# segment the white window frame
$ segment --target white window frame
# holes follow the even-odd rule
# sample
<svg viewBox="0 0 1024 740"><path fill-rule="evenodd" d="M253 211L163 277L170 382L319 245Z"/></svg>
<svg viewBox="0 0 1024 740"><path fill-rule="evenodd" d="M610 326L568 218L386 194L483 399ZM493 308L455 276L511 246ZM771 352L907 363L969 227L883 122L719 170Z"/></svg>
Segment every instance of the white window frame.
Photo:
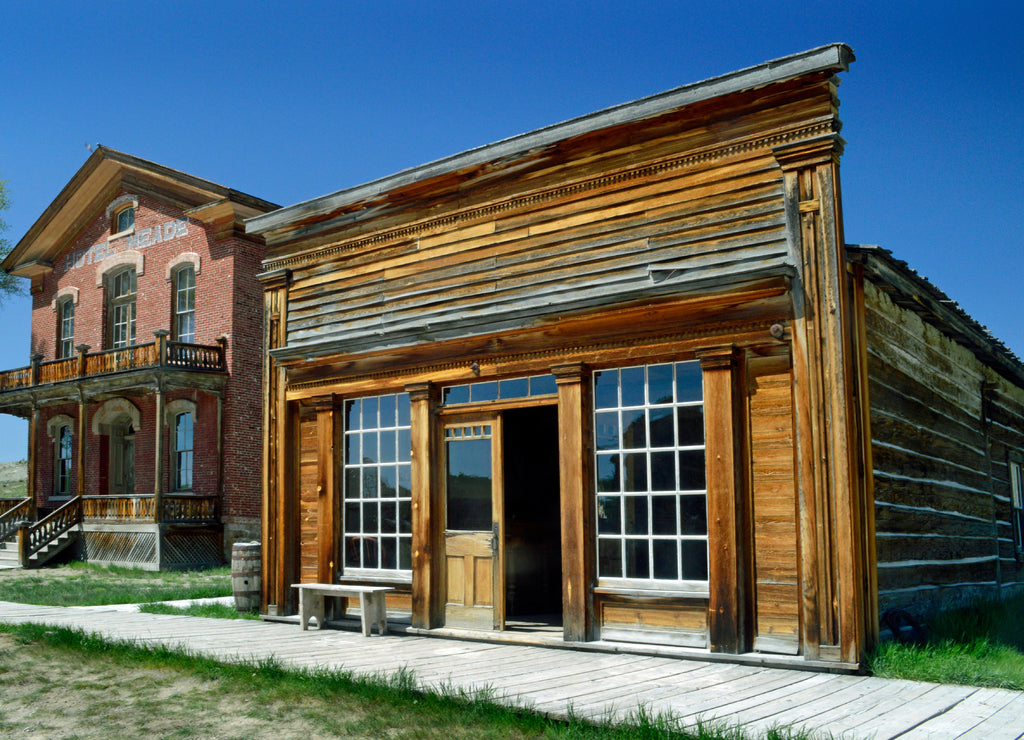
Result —
<svg viewBox="0 0 1024 740"><path fill-rule="evenodd" d="M74 300L72 296L68 296L58 301L58 334L57 355L58 359L66 359L74 356L74 317L75 311Z"/></svg>
<svg viewBox="0 0 1024 740"><path fill-rule="evenodd" d="M119 349L134 346L136 341L137 279L137 271L135 267L130 267L110 274L109 281L110 343L112 349ZM126 278L129 282L127 288L123 287Z"/></svg>
<svg viewBox="0 0 1024 740"><path fill-rule="evenodd" d="M55 450L54 479L54 497L70 497L73 480L73 430L70 424L65 423L60 425L55 431L54 440Z"/></svg>
<svg viewBox="0 0 1024 740"><path fill-rule="evenodd" d="M193 491L195 419L191 411L183 411L173 415L171 427L171 447L173 464L172 473L172 492L189 492ZM180 427L183 423L187 426L184 430Z"/></svg>
<svg viewBox="0 0 1024 740"><path fill-rule="evenodd" d="M412 528L411 523L411 405L407 392L349 399L344 403L344 431L342 468L343 512L341 555L339 559L343 578L391 578L405 582L411 579ZM394 548L394 567L385 567L385 542ZM385 522L393 508L394 529L386 529ZM394 482L392 496L384 486L385 478Z"/></svg>
<svg viewBox="0 0 1024 740"><path fill-rule="evenodd" d="M184 264L174 272L174 319L173 323L174 333L174 341L184 343L195 343L195 310L196 272L193 264ZM187 276L191 278L184 286L183 281Z"/></svg>
<svg viewBox="0 0 1024 740"><path fill-rule="evenodd" d="M1013 534L1015 552L1018 559L1024 558L1024 456L1014 454L1009 461L1011 500L1011 523Z"/></svg>
<svg viewBox="0 0 1024 740"><path fill-rule="evenodd" d="M594 372L594 457L596 552L599 589L668 592L706 596L708 589L708 547L706 458L703 413L703 378L698 360L603 369ZM674 578L654 575L657 562L667 563L656 551L659 543L674 543L676 565ZM671 368L672 398L651 398L651 372L664 375ZM698 488L683 485L681 468L682 460L698 458L703 469ZM652 420L660 419L663 425L666 418L672 421L672 444L652 444ZM623 374L637 378L642 372L643 398L624 398ZM698 381L699 398L683 397L676 382L681 373ZM674 496L674 532L657 531L666 528L667 518L655 518L655 508L665 506ZM703 533L685 530L685 512L703 514ZM655 467L664 474L668 454L672 456L673 476L672 486L656 483ZM615 401L603 397L611 383L598 395L602 377L615 373ZM634 547L638 572L646 553L646 574L629 576L630 547ZM679 418L691 417L685 428L700 439L680 440ZM639 513L647 519L644 527L630 532L630 515ZM643 440L627 431L643 418ZM630 479L627 468L637 471L643 462L643 475ZM629 455L637 467L626 464Z"/></svg>

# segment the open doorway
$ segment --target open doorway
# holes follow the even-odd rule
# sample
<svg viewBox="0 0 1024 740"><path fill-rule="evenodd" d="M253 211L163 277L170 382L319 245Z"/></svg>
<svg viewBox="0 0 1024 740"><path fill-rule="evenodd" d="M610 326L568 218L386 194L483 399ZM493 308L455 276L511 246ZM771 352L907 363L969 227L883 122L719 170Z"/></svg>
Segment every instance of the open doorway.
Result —
<svg viewBox="0 0 1024 740"><path fill-rule="evenodd" d="M504 490L505 602L506 629L533 630L562 625L560 496L557 406L542 406L504 411L502 417Z"/></svg>

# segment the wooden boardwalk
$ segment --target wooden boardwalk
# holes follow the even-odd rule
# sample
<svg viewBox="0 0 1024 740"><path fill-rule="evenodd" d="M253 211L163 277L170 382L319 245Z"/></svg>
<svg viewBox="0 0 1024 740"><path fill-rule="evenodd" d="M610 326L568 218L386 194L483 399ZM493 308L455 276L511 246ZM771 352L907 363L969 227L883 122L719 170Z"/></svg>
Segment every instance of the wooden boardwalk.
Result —
<svg viewBox="0 0 1024 740"><path fill-rule="evenodd" d="M387 674L408 669L422 688L490 689L501 701L563 717L570 711L590 718L623 718L641 705L654 712L667 711L691 725L699 719L741 726L754 738L776 724L844 738L1024 738L1024 692L944 685L856 676L616 653L588 652L523 645L488 643L399 634L368 637L349 630L302 631L296 624L146 614L115 608L59 608L0 602L0 621L11 623L33 622L79 629L111 638L171 646L228 661L275 658L285 665L344 669L359 674Z"/></svg>

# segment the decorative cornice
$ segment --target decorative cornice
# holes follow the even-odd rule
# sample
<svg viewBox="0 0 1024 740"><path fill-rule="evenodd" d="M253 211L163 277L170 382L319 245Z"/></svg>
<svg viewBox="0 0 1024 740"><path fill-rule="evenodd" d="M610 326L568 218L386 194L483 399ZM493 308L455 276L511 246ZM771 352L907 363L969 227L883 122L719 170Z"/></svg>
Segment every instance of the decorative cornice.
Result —
<svg viewBox="0 0 1024 740"><path fill-rule="evenodd" d="M431 373L441 373L466 367L467 358L462 357L448 362L408 366L398 369L351 375L335 375L288 385L288 390L304 391L331 386L343 382L382 381L412 374L419 376ZM486 359L488 365L521 364L531 361L556 360L604 350L635 348L639 340L633 338L606 342L597 341L528 352L496 355L488 355ZM715 324L704 324L691 330L654 335L642 338L642 345L654 345L703 338L710 340L720 336L766 330L778 320L774 317L755 321L737 322L722 322ZM558 363L560 367L583 366L583 362L579 360ZM720 342L713 347L723 346Z"/></svg>
<svg viewBox="0 0 1024 740"><path fill-rule="evenodd" d="M459 224L534 206L541 203L629 181L658 175L663 173L758 150L768 150L773 152L783 146L807 140L816 141L824 137L834 136L838 120L831 116L801 128L777 133L759 138L698 151L674 159L643 165L602 176L540 191L501 202L470 209L383 232L348 242L329 245L312 252L266 261L264 267L267 273L319 261L341 254L418 236L426 231L434 231L453 227Z"/></svg>

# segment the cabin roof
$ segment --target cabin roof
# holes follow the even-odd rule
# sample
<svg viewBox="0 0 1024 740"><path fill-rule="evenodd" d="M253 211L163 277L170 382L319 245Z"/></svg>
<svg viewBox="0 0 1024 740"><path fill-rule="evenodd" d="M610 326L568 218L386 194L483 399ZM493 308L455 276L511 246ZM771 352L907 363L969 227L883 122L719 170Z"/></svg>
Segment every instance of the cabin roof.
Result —
<svg viewBox="0 0 1024 740"><path fill-rule="evenodd" d="M902 260L895 257L892 252L877 245L847 244L846 249L849 261L864 265L866 276L881 287L897 305L917 313L922 319L970 350L980 361L1019 386L1024 387L1024 362L987 328L972 317L954 300Z"/></svg>
<svg viewBox="0 0 1024 740"><path fill-rule="evenodd" d="M272 242L271 231L290 230L303 223L321 221L330 214L364 200L407 185L507 158L513 158L535 149L617 125L632 123L657 116L672 110L725 95L777 83L804 75L825 71L844 72L855 58L851 47L841 43L833 43L639 99L472 149L356 186L295 204L248 220L246 226L248 233L264 234ZM319 227L337 226L336 221ZM357 220L358 215L348 214L351 220ZM318 228L302 233L308 235Z"/></svg>
<svg viewBox="0 0 1024 740"><path fill-rule="evenodd" d="M2 262L0 268L15 275L30 277L37 268L43 268L82 232L120 188L150 192L188 209L218 204L231 205L242 218L277 209L278 205L189 174L103 146L99 145Z"/></svg>

